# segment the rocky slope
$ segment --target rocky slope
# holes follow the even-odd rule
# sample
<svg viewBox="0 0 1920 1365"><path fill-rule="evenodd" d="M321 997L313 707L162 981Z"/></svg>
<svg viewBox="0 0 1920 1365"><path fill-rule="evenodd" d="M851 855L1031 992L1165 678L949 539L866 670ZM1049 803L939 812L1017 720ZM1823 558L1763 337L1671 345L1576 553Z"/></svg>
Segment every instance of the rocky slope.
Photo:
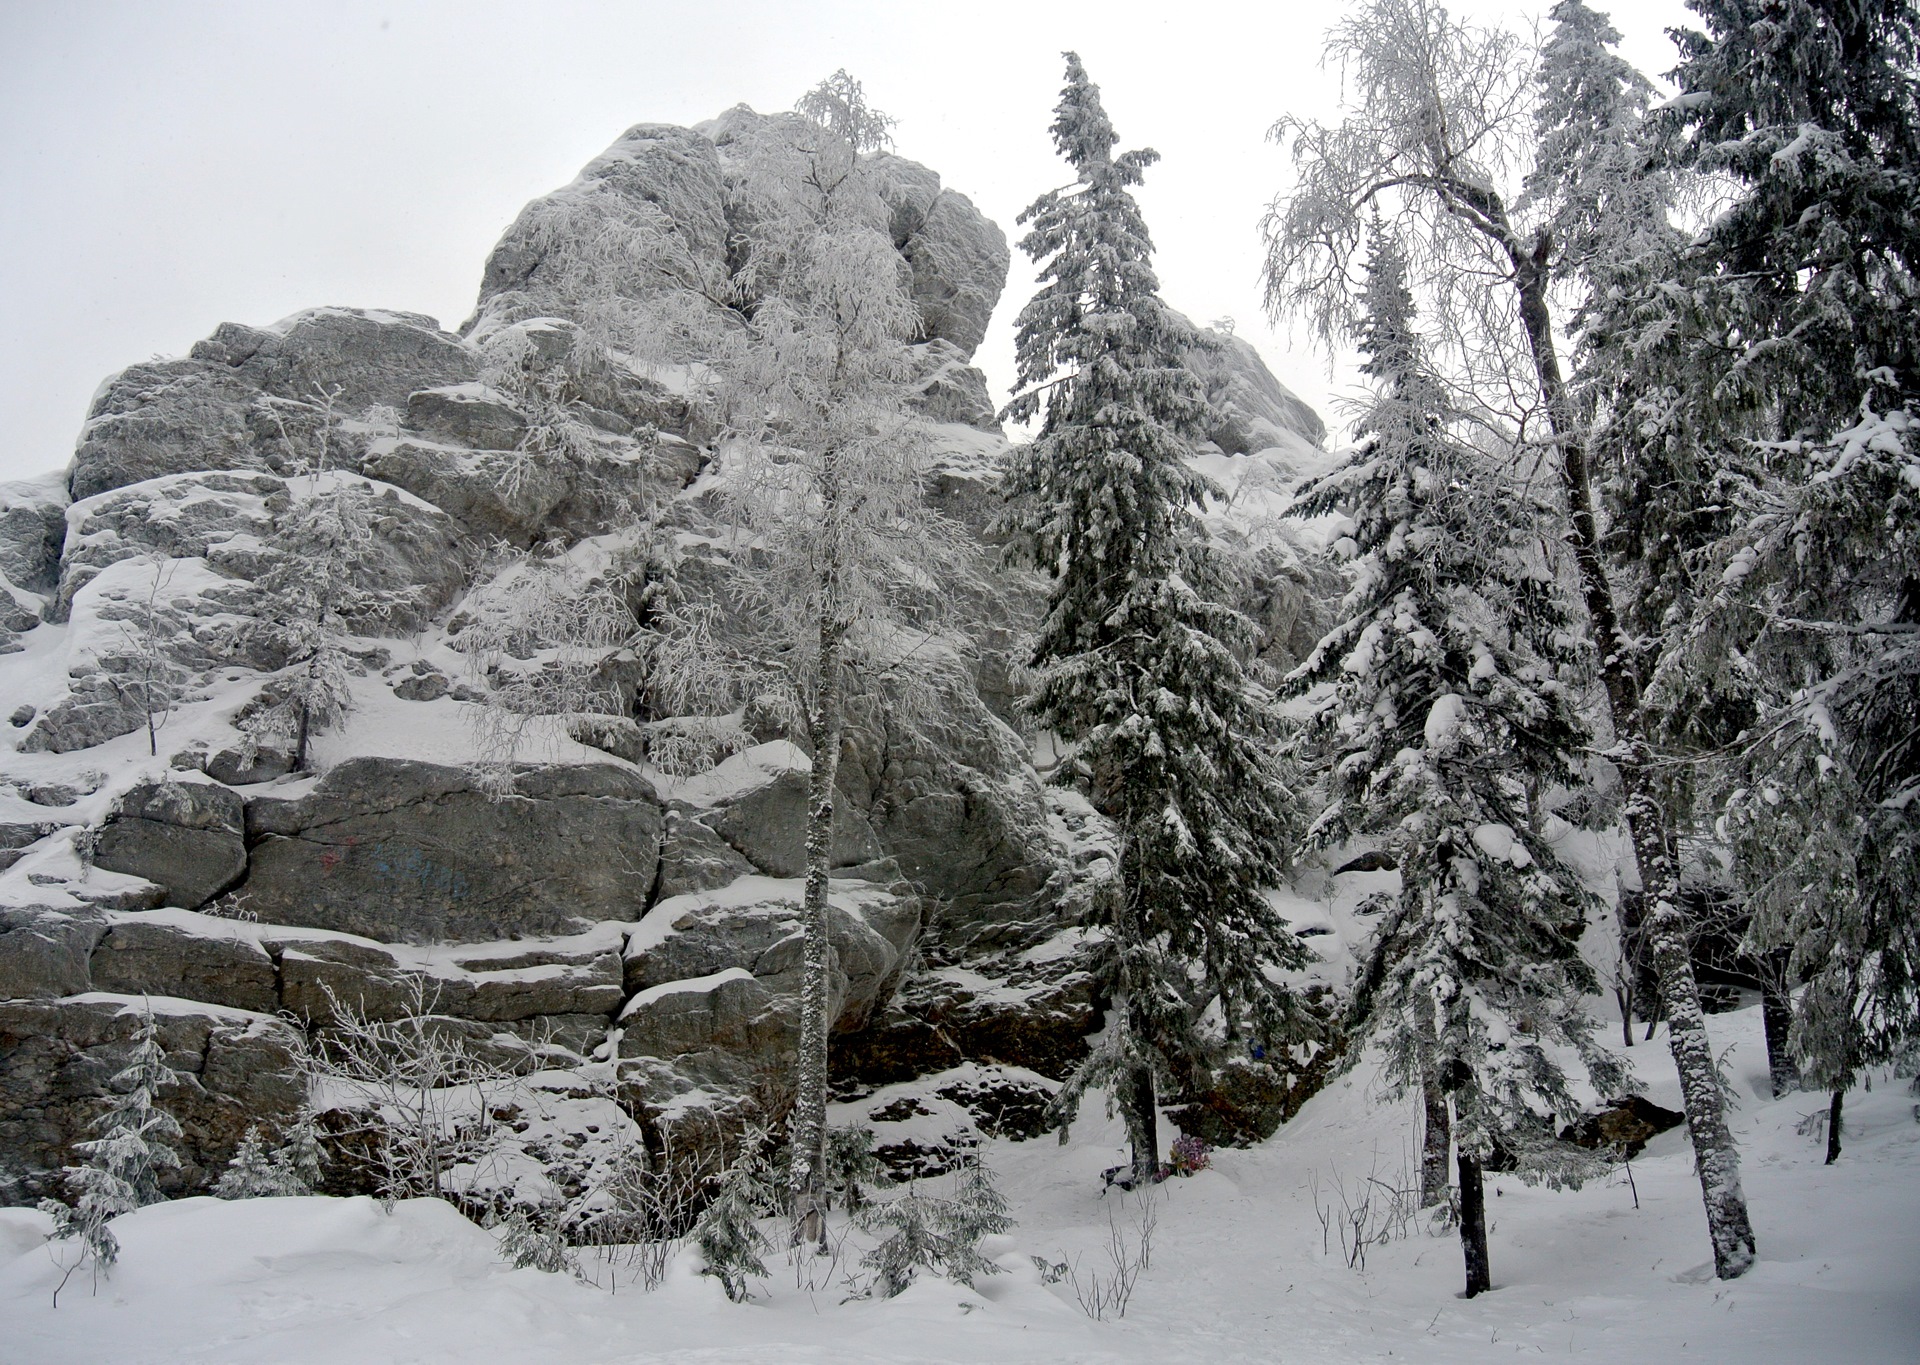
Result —
<svg viewBox="0 0 1920 1365"><path fill-rule="evenodd" d="M671 588L705 592L718 542L701 481L715 453L698 397L671 367L610 364L554 236L643 213L667 222L701 271L727 272L738 204L728 146L760 117L740 108L696 129L641 125L515 222L487 261L477 311L457 335L415 314L321 307L265 327L224 324L183 358L134 364L101 387L64 476L0 487L0 1132L0 1200L48 1194L148 1008L185 1091L166 1098L186 1128L178 1189L203 1189L251 1121L283 1121L300 1101L289 1061L343 1001L378 1019L418 1006L485 1046L613 1064L624 1104L655 1132L683 1115L765 1101L794 1038L806 754L776 726L698 776L656 761L676 719L652 710L630 655L609 651L604 682L625 710L526 727L503 762L473 724L501 677L469 645L484 602L512 601L536 566L588 592L626 584L636 507L672 542ZM836 1063L843 1096L923 1078L960 1127L1030 1132L1051 1085L1072 1066L1099 1011L1061 900L1103 853L1097 816L1042 784L1010 719L1018 628L1034 585L1009 577L942 679L938 727L895 714L882 695L858 695L842 759L833 918ZM921 399L944 451L930 498L982 526L1006 444L972 357L1006 281L1005 237L932 171L893 157L889 226L923 321ZM1222 414L1203 462L1233 490L1216 523L1243 549L1244 595L1280 662L1302 653L1333 586L1296 539L1257 530L1288 487L1320 459L1321 424L1238 342L1194 360ZM351 494L372 530L351 566L350 717L315 738L309 770L248 726L286 685L290 657L271 592L287 521L310 499Z"/></svg>

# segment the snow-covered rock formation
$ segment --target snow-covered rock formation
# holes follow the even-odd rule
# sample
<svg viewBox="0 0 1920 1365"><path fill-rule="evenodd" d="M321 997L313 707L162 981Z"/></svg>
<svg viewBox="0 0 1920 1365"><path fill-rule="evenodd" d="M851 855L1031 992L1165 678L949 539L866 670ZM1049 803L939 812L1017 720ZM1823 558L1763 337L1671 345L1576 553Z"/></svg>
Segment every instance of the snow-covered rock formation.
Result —
<svg viewBox="0 0 1920 1365"><path fill-rule="evenodd" d="M458 335L419 315L319 307L266 327L224 324L182 359L137 363L102 385L65 476L0 487L0 1202L50 1193L144 1009L151 1007L184 1092L166 1098L185 1128L177 1189L204 1189L250 1122L282 1120L300 1099L286 1064L339 1000L390 1019L420 999L473 1039L617 1065L622 1099L646 1125L748 1101L793 1046L807 756L776 723L747 717L760 743L691 778L649 760L665 725L630 654L607 650L601 681L626 712L529 724L502 772L472 724L497 679L469 645L482 589L508 602L525 587L516 547L595 590L629 582L633 508L647 507L673 543L672 587L700 593L725 547L702 485L715 437L683 374L644 365L572 363L595 342L553 232L591 233L596 215L656 214L702 271L726 273L740 202L728 145L757 115L739 108L695 129L642 124L513 224L486 263L478 309ZM1059 903L1089 857L1088 813L1045 791L1010 720L1016 639L1033 586L1011 578L941 682L938 725L897 712L879 692L856 695L841 764L834 903L836 1068L849 1095L941 1073L927 1093L993 1131L1027 1131L1099 1013ZM1005 442L972 357L1006 281L1005 236L931 170L893 158L891 232L923 322L921 399L944 452L930 498L983 527ZM1232 491L1216 523L1247 546L1245 596L1280 659L1302 654L1329 585L1297 540L1256 528L1318 457L1323 428L1241 342L1225 339L1194 361L1222 413L1204 462ZM327 497L351 502L360 532L328 612L349 715L312 733L305 770L292 743L263 723L307 668L273 584L289 581L288 519Z"/></svg>

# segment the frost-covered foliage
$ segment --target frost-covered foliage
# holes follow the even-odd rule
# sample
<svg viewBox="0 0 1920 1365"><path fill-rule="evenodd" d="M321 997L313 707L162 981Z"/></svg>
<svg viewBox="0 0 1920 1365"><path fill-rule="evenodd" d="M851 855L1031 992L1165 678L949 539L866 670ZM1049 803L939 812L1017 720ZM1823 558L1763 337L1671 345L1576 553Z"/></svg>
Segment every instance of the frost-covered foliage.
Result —
<svg viewBox="0 0 1920 1365"><path fill-rule="evenodd" d="M320 1178L321 1151L311 1112L304 1111L285 1143L269 1151L259 1125L250 1125L213 1191L216 1197L228 1200L313 1194Z"/></svg>
<svg viewBox="0 0 1920 1365"><path fill-rule="evenodd" d="M1706 618L1740 637L1760 695L1759 737L1730 764L1723 828L1752 917L1747 936L1755 951L1788 954L1787 980L1799 987L1790 1046L1809 1083L1844 1092L1867 1066L1890 1061L1920 1032L1920 690L1920 440L1909 408L1877 414L1868 406L1856 423L1831 438L1771 452L1777 476L1758 486L1744 506L1740 530L1720 547L1723 587Z"/></svg>
<svg viewBox="0 0 1920 1365"><path fill-rule="evenodd" d="M452 645L467 656L476 681L486 689L486 703L473 713L481 776L497 784L509 780L515 758L548 721L577 726L597 718L620 723L629 710L634 647L648 592L643 583L648 559L644 533L585 543L565 553L537 550L510 552L502 566L468 597Z"/></svg>
<svg viewBox="0 0 1920 1365"><path fill-rule="evenodd" d="M861 1265L872 1273L872 1288L883 1297L893 1297L908 1287L922 1269L971 1286L978 1277L1002 1270L977 1249L982 1237L1008 1232L1014 1225L1007 1202L996 1187L991 1170L976 1158L963 1166L957 1174L954 1193L949 1197L927 1195L913 1189L893 1200L868 1206L858 1218L863 1229L884 1233L884 1239L863 1257Z"/></svg>
<svg viewBox="0 0 1920 1365"><path fill-rule="evenodd" d="M180 1160L167 1141L182 1136L179 1124L158 1102L160 1090L178 1085L181 1077L167 1065L150 1008L134 1038L128 1064L114 1076L104 1112L93 1121L99 1137L76 1144L85 1164L67 1168L65 1175L75 1197L71 1205L49 1198L39 1206L54 1219L53 1240L78 1240L82 1259L67 1267L68 1273L89 1261L97 1277L117 1260L118 1242L108 1225L116 1217L165 1198L157 1183L161 1172L178 1167Z"/></svg>
<svg viewBox="0 0 1920 1365"><path fill-rule="evenodd" d="M834 791L844 726L847 671L855 665L888 677L895 704L911 709L920 656L940 653L926 632L965 575L972 556L959 527L924 502L928 449L923 424L910 409L919 318L890 235L884 197L886 118L867 105L860 85L842 71L806 95L794 116L754 123L725 149L739 166L741 235L722 326L703 338L718 418L726 428L714 482L744 542L723 563L724 629L714 603L679 604L662 612L652 669L677 712L721 716L769 695L803 729L812 755L805 854L804 945L791 1178L795 1224L809 1240L824 1237L823 1145L826 1125L828 962L826 915Z"/></svg>
<svg viewBox="0 0 1920 1365"><path fill-rule="evenodd" d="M578 1255L568 1241L564 1229L555 1221L537 1219L523 1207L513 1206L496 1226L501 1257L517 1268L530 1268L549 1273L578 1273L580 1268Z"/></svg>
<svg viewBox="0 0 1920 1365"><path fill-rule="evenodd" d="M1660 217L1650 209L1640 236L1616 219L1625 205L1662 203L1661 186L1620 186L1622 168L1632 179L1632 153L1600 158L1591 145L1632 126L1643 94L1609 54L1604 23L1587 11L1562 7L1543 70L1509 29L1460 19L1433 0L1363 0L1330 34L1327 54L1343 69L1346 108L1338 123L1283 118L1272 134L1290 145L1300 173L1295 191L1275 201L1268 217L1267 299L1272 312L1307 317L1330 342L1352 338L1363 310L1358 271L1372 222L1389 224L1407 248L1414 291L1426 304L1456 406L1507 439L1532 443L1557 475L1566 515L1555 531L1569 546L1612 734L1609 758L1620 774L1625 822L1642 891L1644 928L1698 1162L1717 1271L1731 1279L1753 1265L1754 1240L1692 960L1674 847L1672 785L1654 750L1660 728L1644 707L1644 653L1622 622L1592 486L1593 412L1588 393L1571 386L1559 355L1555 307L1643 243L1659 258ZM1557 249L1561 230L1576 249L1566 256Z"/></svg>
<svg viewBox="0 0 1920 1365"><path fill-rule="evenodd" d="M1751 914L1748 949L1787 958L1786 984L1797 991L1792 1046L1810 1079L1843 1093L1867 1058L1887 1057L1914 1029L1915 717L1920 705L1920 656L1911 645L1920 614L1912 424L1920 365L1912 169L1920 160L1914 72L1920 16L1907 2L1853 7L1814 0L1697 0L1702 31L1681 33L1680 95L1664 113L1680 166L1720 188L1703 230L1642 279L1624 281L1610 304L1624 483L1658 491L1667 559L1684 585L1661 601L1659 666L1648 699L1681 739L1694 742L1725 800L1719 824Z"/></svg>
<svg viewBox="0 0 1920 1365"><path fill-rule="evenodd" d="M759 1219L775 1211L767 1206L770 1194L779 1200L776 1208L785 1203L783 1193L773 1190L758 1167L761 1160L758 1143L750 1143L742 1158L729 1170L694 1230L694 1240L705 1263L702 1273L719 1279L731 1301L742 1302L748 1297L747 1281L751 1277L763 1278L769 1273L762 1258L772 1247L759 1225Z"/></svg>
<svg viewBox="0 0 1920 1365"><path fill-rule="evenodd" d="M830 1199L836 1199L847 1212L858 1214L869 1202L869 1189L885 1189L894 1184L889 1171L874 1153L874 1135L871 1129L837 1126L829 1128L826 1136L824 1168L826 1190Z"/></svg>
<svg viewBox="0 0 1920 1365"><path fill-rule="evenodd" d="M1006 416L1041 426L1008 470L1006 526L1033 563L1052 576L1047 613L1033 648L1030 713L1068 743L1057 778L1079 786L1120 831L1118 885L1093 899L1092 917L1104 930L1101 971L1117 1007L1105 1040L1060 1094L1060 1112L1069 1117L1087 1085L1112 1082L1127 1116L1139 1171L1159 1166L1153 1117L1157 1076L1183 1084L1204 1066L1210 1045L1200 1020L1216 1003L1228 1029L1282 1046L1303 1032L1296 1000L1275 978L1309 956L1261 895L1285 870L1295 804L1279 762L1270 700L1241 663L1251 652L1251 623L1224 603L1221 571L1198 515L1218 489L1186 464L1207 400L1181 357L1198 342L1191 328L1160 301L1147 230L1132 192L1157 154L1142 149L1114 155L1117 135L1079 58L1068 53L1066 82L1051 130L1057 150L1075 171L1074 185L1039 197L1020 217L1030 228L1020 247L1040 265L1041 288L1017 318L1018 386Z"/></svg>
<svg viewBox="0 0 1920 1365"><path fill-rule="evenodd" d="M1385 1080L1396 1095L1436 1088L1452 1100L1453 1134L1463 1158L1484 1162L1498 1146L1518 1155L1521 1175L1578 1182L1582 1166L1556 1147L1530 1139L1577 1113L1561 1059L1570 1048L1604 1094L1625 1084L1624 1070L1593 1041L1583 1002L1598 986L1576 943L1594 899L1556 852L1542 799L1550 789L1576 782L1590 735L1578 705L1590 662L1571 603L1542 552L1541 510L1516 491L1490 459L1455 436L1440 387L1423 360L1403 258L1384 235L1370 255L1362 347L1377 396L1360 423L1360 443L1344 465L1302 491L1298 514L1340 513L1351 527L1342 543L1359 560L1356 584L1343 606L1344 619L1288 681L1313 710L1313 742L1330 797L1309 838L1326 845L1371 840L1393 855L1403 889L1385 910L1348 1007L1353 1032L1382 1046Z"/></svg>
<svg viewBox="0 0 1920 1365"><path fill-rule="evenodd" d="M243 734L250 748L270 746L291 754L295 770L306 768L310 735L342 721L353 706L349 680L356 670L350 646L355 624L383 610L377 596L360 585L356 573L375 545L373 494L365 482L331 468L328 455L334 420L331 398L320 405L324 433L317 461L288 482L287 504L276 512L267 567L255 578L264 608L256 628L287 664L267 686L260 705L243 721Z"/></svg>

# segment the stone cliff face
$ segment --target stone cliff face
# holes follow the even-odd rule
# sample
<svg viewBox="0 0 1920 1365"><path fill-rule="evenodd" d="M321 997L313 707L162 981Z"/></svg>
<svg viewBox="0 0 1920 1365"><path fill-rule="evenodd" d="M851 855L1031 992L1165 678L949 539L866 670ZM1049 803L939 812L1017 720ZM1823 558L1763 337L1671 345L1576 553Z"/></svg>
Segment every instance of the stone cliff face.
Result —
<svg viewBox="0 0 1920 1365"><path fill-rule="evenodd" d="M676 720L653 709L629 655L608 654L605 683L626 709L547 725L506 767L484 774L471 720L497 679L466 644L484 594L513 596L501 555L524 546L589 589L623 586L635 506L674 542L676 589L699 593L722 545L699 483L714 451L697 396L672 372L605 364L553 235L644 216L670 226L696 272L727 272L741 208L730 146L759 116L740 108L695 129L642 124L514 223L486 262L478 309L458 335L414 314L322 307L264 328L225 323L183 359L135 364L102 387L64 479L0 486L0 1158L0 1200L50 1193L149 999L185 1093L167 1097L188 1132L177 1189L203 1189L250 1121L280 1122L300 1100L284 1066L338 1000L392 1018L423 997L453 1027L505 1049L555 1048L617 1067L623 1101L646 1125L744 1102L779 1074L796 1029L800 847L808 757L776 726L696 778L651 762ZM991 1131L1024 1131L1097 1022L1097 1002L1058 904L1099 841L1089 815L1044 790L1009 719L1019 631L1034 585L1011 578L941 682L939 726L896 715L883 694L857 694L841 764L834 903L836 1068L848 1096L940 1072L940 1104ZM1002 232L928 169L890 157L889 228L921 317L922 403L945 452L930 498L982 526L1005 445L972 357L1003 288L1009 257ZM246 727L287 685L289 658L268 582L285 580L278 529L309 500L345 490L365 507L371 534L349 565L348 720L315 740L313 772ZM1216 459L1314 449L1322 428L1245 347L1231 343L1194 361L1222 411ZM1299 635L1313 608L1298 554L1248 572L1248 605Z"/></svg>

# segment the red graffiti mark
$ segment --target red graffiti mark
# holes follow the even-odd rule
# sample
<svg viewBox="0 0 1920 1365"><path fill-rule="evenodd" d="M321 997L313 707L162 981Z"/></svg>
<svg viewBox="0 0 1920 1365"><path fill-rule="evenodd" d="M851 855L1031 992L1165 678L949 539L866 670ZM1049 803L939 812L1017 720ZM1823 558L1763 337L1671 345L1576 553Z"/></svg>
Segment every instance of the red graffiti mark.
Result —
<svg viewBox="0 0 1920 1365"><path fill-rule="evenodd" d="M323 851L320 856L320 864L324 870L331 871L339 865L343 856L338 850L330 848Z"/></svg>

